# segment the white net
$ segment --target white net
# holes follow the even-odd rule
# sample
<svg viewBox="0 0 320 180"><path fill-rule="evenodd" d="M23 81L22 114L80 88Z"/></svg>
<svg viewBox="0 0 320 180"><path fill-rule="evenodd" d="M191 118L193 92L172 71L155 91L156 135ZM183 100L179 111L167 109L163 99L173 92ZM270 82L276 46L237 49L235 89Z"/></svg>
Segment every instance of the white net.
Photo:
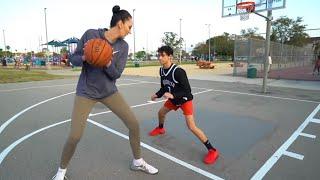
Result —
<svg viewBox="0 0 320 180"><path fill-rule="evenodd" d="M238 3L237 6L238 12L240 15L240 19L241 21L245 21L249 19L249 13L254 12L255 8L255 2L251 1L243 1L245 2Z"/></svg>
<svg viewBox="0 0 320 180"><path fill-rule="evenodd" d="M245 21L249 19L249 14L246 9L240 9L238 10L240 15L240 19L241 21Z"/></svg>

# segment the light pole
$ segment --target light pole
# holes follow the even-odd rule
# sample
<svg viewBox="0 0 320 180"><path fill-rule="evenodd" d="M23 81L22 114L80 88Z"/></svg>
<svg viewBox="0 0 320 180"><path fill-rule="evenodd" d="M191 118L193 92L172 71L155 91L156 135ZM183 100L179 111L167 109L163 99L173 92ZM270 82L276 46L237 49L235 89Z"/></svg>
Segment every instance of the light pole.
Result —
<svg viewBox="0 0 320 180"><path fill-rule="evenodd" d="M210 63L210 25L212 24L204 24L208 26L208 33L209 37L208 44L208 51L209 55L208 53L209 61Z"/></svg>
<svg viewBox="0 0 320 180"><path fill-rule="evenodd" d="M7 49L6 45L5 34L5 30L3 28L3 35L4 43L4 47L5 57L6 55L6 49Z"/></svg>
<svg viewBox="0 0 320 180"><path fill-rule="evenodd" d="M47 25L46 10L48 8L44 8L45 20L45 25L46 39L47 51L46 56L47 54L47 64L49 60L48 57L49 59L48 52L49 52L48 45L48 38L47 29Z"/></svg>
<svg viewBox="0 0 320 180"><path fill-rule="evenodd" d="M182 56L182 43L181 30L181 23L182 19L180 18L179 20L180 24L179 29L180 33L180 37L179 41L180 39L179 47L180 51L179 64L181 64Z"/></svg>
<svg viewBox="0 0 320 180"><path fill-rule="evenodd" d="M148 32L146 35L146 62L148 59Z"/></svg>
<svg viewBox="0 0 320 180"><path fill-rule="evenodd" d="M135 9L133 9L133 59L135 62L135 24L134 19L135 21L134 17Z"/></svg>

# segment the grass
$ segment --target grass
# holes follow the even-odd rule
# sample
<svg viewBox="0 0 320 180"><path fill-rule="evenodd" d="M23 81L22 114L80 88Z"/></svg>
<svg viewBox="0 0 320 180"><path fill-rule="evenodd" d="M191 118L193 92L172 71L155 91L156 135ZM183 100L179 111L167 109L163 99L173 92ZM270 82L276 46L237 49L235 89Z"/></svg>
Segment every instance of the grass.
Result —
<svg viewBox="0 0 320 180"><path fill-rule="evenodd" d="M160 64L158 60L154 60L156 61L139 61L139 67L158 66L160 66ZM126 68L133 68L135 67L135 63L132 61L127 61ZM181 65L188 64L196 64L196 61L182 61ZM213 62L214 64L219 63L224 63L233 62L231 61L225 61L217 60ZM81 71L81 67L75 67L71 70L74 71ZM179 64L178 60L174 60L173 62L177 64Z"/></svg>
<svg viewBox="0 0 320 180"><path fill-rule="evenodd" d="M44 71L34 70L27 71L23 69L20 70L8 68L0 68L0 83L13 83L20 82L37 81L48 80L57 79L61 79L65 77L65 76L54 75L48 74Z"/></svg>
<svg viewBox="0 0 320 180"><path fill-rule="evenodd" d="M160 66L160 64L158 60L154 61L139 61L140 68L141 67L156 66ZM135 63L132 61L128 61L126 65L126 67L135 67ZM194 61L184 61L180 64L196 64L196 62ZM172 61L177 64L179 64L177 60Z"/></svg>
<svg viewBox="0 0 320 180"><path fill-rule="evenodd" d="M140 61L139 63L140 67L155 66L160 66L160 64L158 60L154 61ZM128 61L126 65L126 67L135 67L135 63L132 61ZM188 64L196 64L196 61L182 61L181 65ZM217 63L229 63L233 61L226 61L216 60L212 63L216 64ZM179 64L178 60L174 60L173 62L179 65Z"/></svg>

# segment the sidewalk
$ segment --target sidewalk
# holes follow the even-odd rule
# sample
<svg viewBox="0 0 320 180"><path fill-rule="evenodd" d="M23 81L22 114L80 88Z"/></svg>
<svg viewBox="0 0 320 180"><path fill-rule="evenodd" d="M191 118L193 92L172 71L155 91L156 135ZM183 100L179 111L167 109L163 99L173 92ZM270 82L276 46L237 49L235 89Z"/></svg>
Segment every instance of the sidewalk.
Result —
<svg viewBox="0 0 320 180"><path fill-rule="evenodd" d="M186 69L189 79L206 80L210 81L227 82L234 82L248 84L263 85L263 78L256 78L252 79L244 77L240 77L236 76L220 74L213 74L211 69L206 71L202 70L193 72L191 71L196 69L192 68L192 69ZM320 81L314 81L292 80L284 80L268 79L267 86L292 88L310 90L320 90ZM151 67L131 68L126 68L122 75L135 75L144 76L159 77L158 73L160 67L152 66ZM79 76L82 71L74 71L70 69L63 70L47 70L46 72L50 74L60 75L75 76Z"/></svg>
<svg viewBox="0 0 320 180"><path fill-rule="evenodd" d="M298 89L313 90L319 90L320 92L320 81L313 81L293 80L284 80L268 79L267 84L267 86L278 87L294 88ZM250 79L250 78L227 75L214 75L210 76L204 75L193 75L188 77L190 78L188 79L207 80L211 81L228 82L234 82L248 84L262 85L263 83L263 78L258 78Z"/></svg>

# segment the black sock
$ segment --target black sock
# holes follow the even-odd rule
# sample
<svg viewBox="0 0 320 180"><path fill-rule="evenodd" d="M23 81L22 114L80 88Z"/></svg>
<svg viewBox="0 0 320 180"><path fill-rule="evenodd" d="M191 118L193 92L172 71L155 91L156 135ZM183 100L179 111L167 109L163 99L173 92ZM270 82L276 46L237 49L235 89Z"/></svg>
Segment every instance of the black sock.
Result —
<svg viewBox="0 0 320 180"><path fill-rule="evenodd" d="M212 149L215 150L215 148L213 148L213 147L209 141L208 139L207 141L203 143L209 151L210 150Z"/></svg>
<svg viewBox="0 0 320 180"><path fill-rule="evenodd" d="M160 129L163 128L164 124L163 123L159 123L159 126L158 126Z"/></svg>

